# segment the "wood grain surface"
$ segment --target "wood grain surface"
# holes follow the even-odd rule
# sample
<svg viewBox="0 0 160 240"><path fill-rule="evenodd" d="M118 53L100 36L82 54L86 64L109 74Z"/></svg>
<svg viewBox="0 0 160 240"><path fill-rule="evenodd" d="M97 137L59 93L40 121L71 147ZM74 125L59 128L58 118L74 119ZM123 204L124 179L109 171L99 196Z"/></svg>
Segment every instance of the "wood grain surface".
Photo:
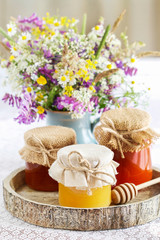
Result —
<svg viewBox="0 0 160 240"><path fill-rule="evenodd" d="M138 196L129 203L121 205L112 205L106 208L74 208L62 207L58 205L58 192L41 192L30 189L25 183L25 175L24 168L20 168L11 173L3 182L3 191L5 206L8 211L14 216L29 223L44 227L60 229L68 229L85 231L92 230L101 230L114 229L127 228L132 226L144 224L157 218L160 217L160 184L158 184L151 186L139 191ZM159 169L153 169L153 178L159 177L160 173Z"/></svg>

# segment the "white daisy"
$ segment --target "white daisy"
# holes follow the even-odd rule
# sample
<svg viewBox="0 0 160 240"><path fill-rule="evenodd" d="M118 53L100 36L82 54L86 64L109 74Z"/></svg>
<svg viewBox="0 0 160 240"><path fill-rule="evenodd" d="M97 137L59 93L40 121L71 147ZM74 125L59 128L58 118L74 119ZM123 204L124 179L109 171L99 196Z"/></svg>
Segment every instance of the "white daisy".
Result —
<svg viewBox="0 0 160 240"><path fill-rule="evenodd" d="M31 40L31 34L28 32L23 32L25 33L21 33L23 34L19 36L18 40L18 44L22 45L25 44L30 40Z"/></svg>
<svg viewBox="0 0 160 240"><path fill-rule="evenodd" d="M8 34L10 37L15 35L17 31L17 28L15 23L13 22L11 22L8 24L7 25Z"/></svg>

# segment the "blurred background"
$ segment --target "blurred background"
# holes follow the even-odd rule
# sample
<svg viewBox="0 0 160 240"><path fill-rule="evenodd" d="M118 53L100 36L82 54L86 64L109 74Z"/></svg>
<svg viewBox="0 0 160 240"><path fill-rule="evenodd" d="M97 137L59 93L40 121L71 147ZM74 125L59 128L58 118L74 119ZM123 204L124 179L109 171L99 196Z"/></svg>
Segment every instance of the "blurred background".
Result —
<svg viewBox="0 0 160 240"><path fill-rule="evenodd" d="M139 40L145 43L147 45L141 50L148 51L160 51L160 27L159 29L160 21L160 0L86 0L0 0L0 26L6 29L6 25L9 21L11 16L17 18L19 15L23 17L29 17L35 12L40 17L45 16L47 11L52 15L66 16L70 18L74 17L80 20L79 29L81 29L82 18L84 13L87 13L87 33L96 24L101 16L104 17L106 26L110 23L111 27L116 19L125 8L127 10L122 22L115 33L118 37L121 32L126 30L130 42ZM152 117L152 126L160 131L160 62L160 57L148 57L139 60L137 64L138 72L137 77L144 81L151 89L150 94L150 98L148 110ZM10 92L9 86L3 87L2 83L6 73L0 69L0 129L2 137L6 132L10 132L11 135L15 135L15 129L25 131L29 128L42 125L41 122L32 124L31 126L18 125L13 119L17 114L16 109L4 104L1 100L5 92ZM160 152L155 151L155 158L158 162L157 156ZM8 140L6 136L6 144L8 144ZM160 150L160 143L158 147ZM3 148L3 143L1 147Z"/></svg>
<svg viewBox="0 0 160 240"><path fill-rule="evenodd" d="M10 16L17 18L20 14L23 17L27 16L28 18L34 11L40 16L44 16L48 11L51 15L53 14L57 14L80 19L79 27L81 27L82 17L84 13L87 13L87 31L89 31L97 22L100 16L104 17L106 25L109 24L113 24L115 20L124 9L128 10L127 11L124 18L116 32L118 34L123 31L127 28L127 33L129 37L130 41L140 40L146 43L145 50L160 50L160 30L159 26L160 18L160 0L94 0L26 0L0 0L0 26L5 27L8 22L9 22Z"/></svg>

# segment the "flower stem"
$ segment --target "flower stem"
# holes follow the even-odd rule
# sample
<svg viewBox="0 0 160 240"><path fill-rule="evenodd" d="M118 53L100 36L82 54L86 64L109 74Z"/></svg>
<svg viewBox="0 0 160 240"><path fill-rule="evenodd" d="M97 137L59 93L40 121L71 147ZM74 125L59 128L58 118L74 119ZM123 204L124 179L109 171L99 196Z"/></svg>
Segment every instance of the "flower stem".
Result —
<svg viewBox="0 0 160 240"><path fill-rule="evenodd" d="M105 41L110 29L110 25L109 24L106 28L106 29L101 41L97 51L95 55L95 59L97 59L98 58L105 43Z"/></svg>
<svg viewBox="0 0 160 240"><path fill-rule="evenodd" d="M9 36L0 26L0 33L6 38L10 41L14 42L14 40L10 37Z"/></svg>
<svg viewBox="0 0 160 240"><path fill-rule="evenodd" d="M81 33L82 35L86 33L86 24L87 18L87 14L84 14L83 16L82 29Z"/></svg>

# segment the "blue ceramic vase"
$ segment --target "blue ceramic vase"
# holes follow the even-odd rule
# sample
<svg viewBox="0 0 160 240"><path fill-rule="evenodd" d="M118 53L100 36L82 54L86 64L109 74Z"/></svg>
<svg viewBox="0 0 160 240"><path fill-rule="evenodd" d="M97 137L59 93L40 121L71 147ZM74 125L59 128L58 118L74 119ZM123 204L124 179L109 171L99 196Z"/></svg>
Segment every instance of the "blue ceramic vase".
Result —
<svg viewBox="0 0 160 240"><path fill-rule="evenodd" d="M68 112L52 111L47 111L47 115L46 122L47 125L57 125L72 128L75 130L77 137L77 143L82 144L92 143L96 143L95 139L91 130L91 126L90 117L89 113L86 113L84 117L80 119L72 119L70 114Z"/></svg>

